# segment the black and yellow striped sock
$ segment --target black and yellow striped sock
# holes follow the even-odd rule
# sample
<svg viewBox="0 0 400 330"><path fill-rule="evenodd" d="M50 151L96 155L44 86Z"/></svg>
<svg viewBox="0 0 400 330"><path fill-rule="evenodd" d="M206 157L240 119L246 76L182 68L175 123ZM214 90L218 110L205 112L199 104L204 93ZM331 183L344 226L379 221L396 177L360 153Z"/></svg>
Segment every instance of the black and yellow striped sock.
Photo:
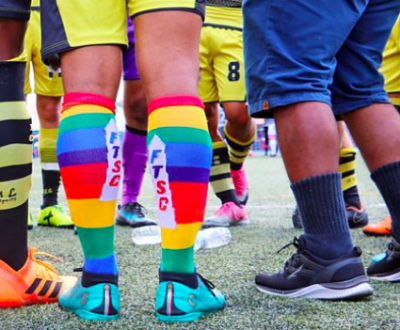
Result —
<svg viewBox="0 0 400 330"><path fill-rule="evenodd" d="M210 182L213 189L217 197L221 200L222 204L229 202L233 202L239 206L241 205L236 195L235 189L234 189L230 171L230 164L227 146L224 141L213 142L213 154L211 171L210 176Z"/></svg>
<svg viewBox="0 0 400 330"><path fill-rule="evenodd" d="M43 196L43 201L42 208L53 206L58 204L58 192L60 184L60 172L57 159L56 150L56 146L58 133L58 129L50 129L40 128L39 135L39 152L42 170Z"/></svg>
<svg viewBox="0 0 400 330"><path fill-rule="evenodd" d="M359 208L361 207L361 203L357 186L356 173L355 175L356 161L356 149L350 148L343 148L340 150L339 169L342 176L342 188L345 201L347 207L351 206Z"/></svg>
<svg viewBox="0 0 400 330"><path fill-rule="evenodd" d="M32 170L31 119L25 103L24 94L25 62L0 61L0 236L0 259L16 270L20 269L26 262L28 252L27 242L28 196L30 191Z"/></svg>
<svg viewBox="0 0 400 330"><path fill-rule="evenodd" d="M229 151L230 169L237 171L241 169L245 160L247 157L251 149L251 147L256 137L256 134L248 141L243 142L236 139L229 134L226 127L225 125L224 131L226 140L229 147Z"/></svg>

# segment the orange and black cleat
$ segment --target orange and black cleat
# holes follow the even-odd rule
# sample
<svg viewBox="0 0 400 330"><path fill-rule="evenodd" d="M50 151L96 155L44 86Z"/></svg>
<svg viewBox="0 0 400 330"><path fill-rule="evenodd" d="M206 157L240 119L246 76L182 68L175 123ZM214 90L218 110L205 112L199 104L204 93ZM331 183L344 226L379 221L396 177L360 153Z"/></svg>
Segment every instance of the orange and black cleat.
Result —
<svg viewBox="0 0 400 330"><path fill-rule="evenodd" d="M384 218L384 220L376 224L371 224L364 227L363 228L363 229L364 234L371 236L391 236L392 224L391 218L392 217L388 216Z"/></svg>
<svg viewBox="0 0 400 330"><path fill-rule="evenodd" d="M18 272L0 260L0 308L14 308L34 304L57 303L60 293L73 286L76 281L76 277L68 276L63 277L58 275L53 266L49 263L36 259L35 256L40 255L54 257L46 253L39 252L35 249L30 249L26 263Z"/></svg>

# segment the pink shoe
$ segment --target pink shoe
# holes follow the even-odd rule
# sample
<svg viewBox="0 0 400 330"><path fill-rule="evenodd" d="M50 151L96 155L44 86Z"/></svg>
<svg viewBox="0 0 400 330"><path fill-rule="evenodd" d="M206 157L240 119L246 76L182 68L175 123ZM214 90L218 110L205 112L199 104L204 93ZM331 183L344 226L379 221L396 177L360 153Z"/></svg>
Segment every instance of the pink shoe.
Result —
<svg viewBox="0 0 400 330"><path fill-rule="evenodd" d="M248 184L246 176L243 165L240 170L231 170L231 175L234 185L237 197L242 205L246 205L247 202L249 197Z"/></svg>
<svg viewBox="0 0 400 330"><path fill-rule="evenodd" d="M251 224L245 211L244 206L238 206L233 202L227 202L220 207L212 216L204 220L203 228L216 227L220 227L239 226Z"/></svg>

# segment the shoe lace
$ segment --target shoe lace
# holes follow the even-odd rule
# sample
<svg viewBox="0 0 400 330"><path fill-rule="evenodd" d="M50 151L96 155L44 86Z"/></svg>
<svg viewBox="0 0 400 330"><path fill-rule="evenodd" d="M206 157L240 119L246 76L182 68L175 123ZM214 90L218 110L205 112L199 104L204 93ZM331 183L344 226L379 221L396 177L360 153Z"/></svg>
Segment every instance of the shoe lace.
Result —
<svg viewBox="0 0 400 330"><path fill-rule="evenodd" d="M293 254L285 264L284 267L284 272L291 272L290 269L293 269L298 263L299 259L299 255L297 252ZM291 246L293 246L297 249L298 249L300 244L300 240L296 237L294 237L293 241L292 241L285 245L275 253L278 254L284 250Z"/></svg>
<svg viewBox="0 0 400 330"><path fill-rule="evenodd" d="M30 250L30 254L31 258L36 265L37 277L49 278L56 279L58 276L56 271L54 267L51 263L38 259L36 259L36 256L44 256L53 259L53 260L62 261L62 259L48 253L43 252L39 252L35 247Z"/></svg>
<svg viewBox="0 0 400 330"><path fill-rule="evenodd" d="M60 205L55 205L54 208L59 211L63 213L65 213L65 212L62 206Z"/></svg>
<svg viewBox="0 0 400 330"><path fill-rule="evenodd" d="M148 212L147 211L146 208L139 203L137 202L132 202L127 204L126 204L122 207L128 212L139 214L139 215L144 217L144 214Z"/></svg>
<svg viewBox="0 0 400 330"><path fill-rule="evenodd" d="M224 214L231 211L231 209L234 203L232 202L226 202L228 203L224 203L215 213L217 215Z"/></svg>
<svg viewBox="0 0 400 330"><path fill-rule="evenodd" d="M197 274L200 278L202 281L206 286L208 288L212 291L215 287L215 285L209 280L203 277L202 275L198 274Z"/></svg>

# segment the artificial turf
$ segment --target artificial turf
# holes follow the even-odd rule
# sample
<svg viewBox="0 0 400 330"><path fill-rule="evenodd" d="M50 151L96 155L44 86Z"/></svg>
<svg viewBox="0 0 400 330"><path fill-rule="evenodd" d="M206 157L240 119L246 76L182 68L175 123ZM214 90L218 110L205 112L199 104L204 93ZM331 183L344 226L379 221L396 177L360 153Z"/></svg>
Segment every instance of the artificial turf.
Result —
<svg viewBox="0 0 400 330"><path fill-rule="evenodd" d="M355 302L326 302L300 299L292 300L267 296L257 291L254 285L254 276L259 271L275 272L279 270L294 250L289 248L276 255L277 250L302 232L292 228L291 219L294 202L281 158L257 157L248 158L246 165L250 187L250 201L247 209L252 223L249 227L232 228L233 241L230 245L220 249L197 252L197 263L199 272L213 282L228 297L226 310L199 320L191 324L161 324L154 317L154 297L158 282L157 272L160 259L160 246L134 246L131 241L130 229L118 227L116 231L116 246L120 268L120 286L122 297L122 310L120 319L109 323L85 322L62 310L56 305L31 306L20 309L0 310L0 329L11 330L33 329L37 330L58 329L74 330L105 329L109 330L146 329L359 329L400 329L400 285L374 282L375 294L370 298ZM72 269L82 265L82 254L78 239L70 230L65 230L35 227L29 234L30 244L64 259L54 263L61 274L73 274ZM379 222L387 212L363 162L359 160L358 171L359 189L369 212L371 222ZM353 235L355 243L362 247L366 266L374 254L384 251L388 239L367 237L359 230L354 230ZM35 219L41 202L40 165L35 161L34 183L31 195L31 208ZM146 176L140 201L149 209L149 215L154 217L154 199L149 176ZM219 204L210 190L207 212L211 213ZM66 205L64 196L61 202Z"/></svg>

